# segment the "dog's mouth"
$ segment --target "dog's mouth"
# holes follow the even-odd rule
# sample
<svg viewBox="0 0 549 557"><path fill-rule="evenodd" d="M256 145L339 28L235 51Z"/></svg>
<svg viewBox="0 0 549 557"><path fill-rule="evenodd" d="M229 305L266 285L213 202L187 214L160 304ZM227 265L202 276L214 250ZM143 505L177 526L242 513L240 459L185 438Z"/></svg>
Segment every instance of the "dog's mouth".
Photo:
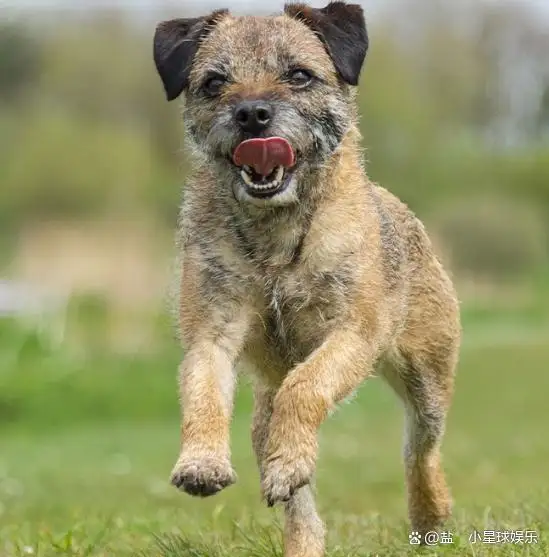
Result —
<svg viewBox="0 0 549 557"><path fill-rule="evenodd" d="M286 188L291 178L291 170L295 163L295 153L288 141L279 137L271 137L267 138L256 138L244 141L237 146L233 154L232 161L235 166L240 169L240 174L247 193L251 196L264 198L273 196Z"/></svg>

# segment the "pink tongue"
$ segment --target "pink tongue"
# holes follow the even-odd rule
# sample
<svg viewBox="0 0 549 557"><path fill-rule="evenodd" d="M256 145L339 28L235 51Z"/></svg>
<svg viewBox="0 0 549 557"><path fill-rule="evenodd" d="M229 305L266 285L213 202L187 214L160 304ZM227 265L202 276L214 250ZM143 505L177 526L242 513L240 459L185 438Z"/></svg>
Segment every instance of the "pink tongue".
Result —
<svg viewBox="0 0 549 557"><path fill-rule="evenodd" d="M263 176L268 176L276 167L281 166L288 168L294 165L295 161L294 151L288 141L280 137L271 137L269 138L256 138L244 141L238 145L233 154L233 162L238 166L242 166L246 165L251 167L259 174Z"/></svg>

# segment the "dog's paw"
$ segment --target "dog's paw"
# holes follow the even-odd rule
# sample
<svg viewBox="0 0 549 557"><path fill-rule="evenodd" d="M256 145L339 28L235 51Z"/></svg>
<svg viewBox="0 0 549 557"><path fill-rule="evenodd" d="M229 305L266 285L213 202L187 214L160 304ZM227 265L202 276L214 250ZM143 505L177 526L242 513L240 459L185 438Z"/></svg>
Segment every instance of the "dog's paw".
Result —
<svg viewBox="0 0 549 557"><path fill-rule="evenodd" d="M206 497L213 495L236 482L237 477L228 459L208 455L206 456L181 455L172 472L171 477L171 483L179 489L193 496Z"/></svg>
<svg viewBox="0 0 549 557"><path fill-rule="evenodd" d="M314 453L310 454L306 452L299 454L295 453L294 451L281 451L274 453L266 458L263 464L262 477L262 484L261 484L263 496L269 507L279 502L287 502L297 490L310 482L314 472L315 464L315 458Z"/></svg>

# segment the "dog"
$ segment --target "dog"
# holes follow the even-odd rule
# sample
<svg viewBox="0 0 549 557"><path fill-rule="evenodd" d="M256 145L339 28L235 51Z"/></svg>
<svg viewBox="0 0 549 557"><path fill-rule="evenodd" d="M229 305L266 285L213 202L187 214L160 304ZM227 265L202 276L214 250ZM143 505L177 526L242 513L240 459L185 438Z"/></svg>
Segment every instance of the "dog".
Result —
<svg viewBox="0 0 549 557"><path fill-rule="evenodd" d="M154 63L168 101L184 96L183 117L187 147L193 158L193 171L184 188L178 251L181 261L178 310L180 334L185 353L179 372L183 443L170 482L192 496L211 496L236 481L230 458L229 435L237 363L253 370L254 398L252 442L259 469L263 497L269 506L282 502L285 510L284 543L286 557L320 557L325 553L325 527L316 510L312 486L317 454L317 430L328 415L369 377L378 372L402 399L406 416L404 459L411 529L420 533L437 529L451 514L452 501L441 463L440 448L452 395L461 337L459 306L454 286L435 253L423 224L401 200L366 177L355 96L368 48L368 35L362 7L337 1L320 10L303 4L287 4L280 15L235 17L226 9L202 17L170 20L157 25L154 37Z"/></svg>

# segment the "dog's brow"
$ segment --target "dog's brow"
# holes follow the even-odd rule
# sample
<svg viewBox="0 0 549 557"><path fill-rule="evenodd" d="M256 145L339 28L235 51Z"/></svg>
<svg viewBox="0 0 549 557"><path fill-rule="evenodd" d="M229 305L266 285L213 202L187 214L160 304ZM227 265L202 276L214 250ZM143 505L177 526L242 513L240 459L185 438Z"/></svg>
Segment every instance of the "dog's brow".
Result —
<svg viewBox="0 0 549 557"><path fill-rule="evenodd" d="M230 60L224 56L220 58L208 60L207 64L204 68L202 73L205 75L213 73L217 73L227 75L230 73Z"/></svg>
<svg viewBox="0 0 549 557"><path fill-rule="evenodd" d="M287 53L289 54L284 54L281 58L285 69L302 68L306 68L310 66L310 62L308 56L297 56Z"/></svg>

